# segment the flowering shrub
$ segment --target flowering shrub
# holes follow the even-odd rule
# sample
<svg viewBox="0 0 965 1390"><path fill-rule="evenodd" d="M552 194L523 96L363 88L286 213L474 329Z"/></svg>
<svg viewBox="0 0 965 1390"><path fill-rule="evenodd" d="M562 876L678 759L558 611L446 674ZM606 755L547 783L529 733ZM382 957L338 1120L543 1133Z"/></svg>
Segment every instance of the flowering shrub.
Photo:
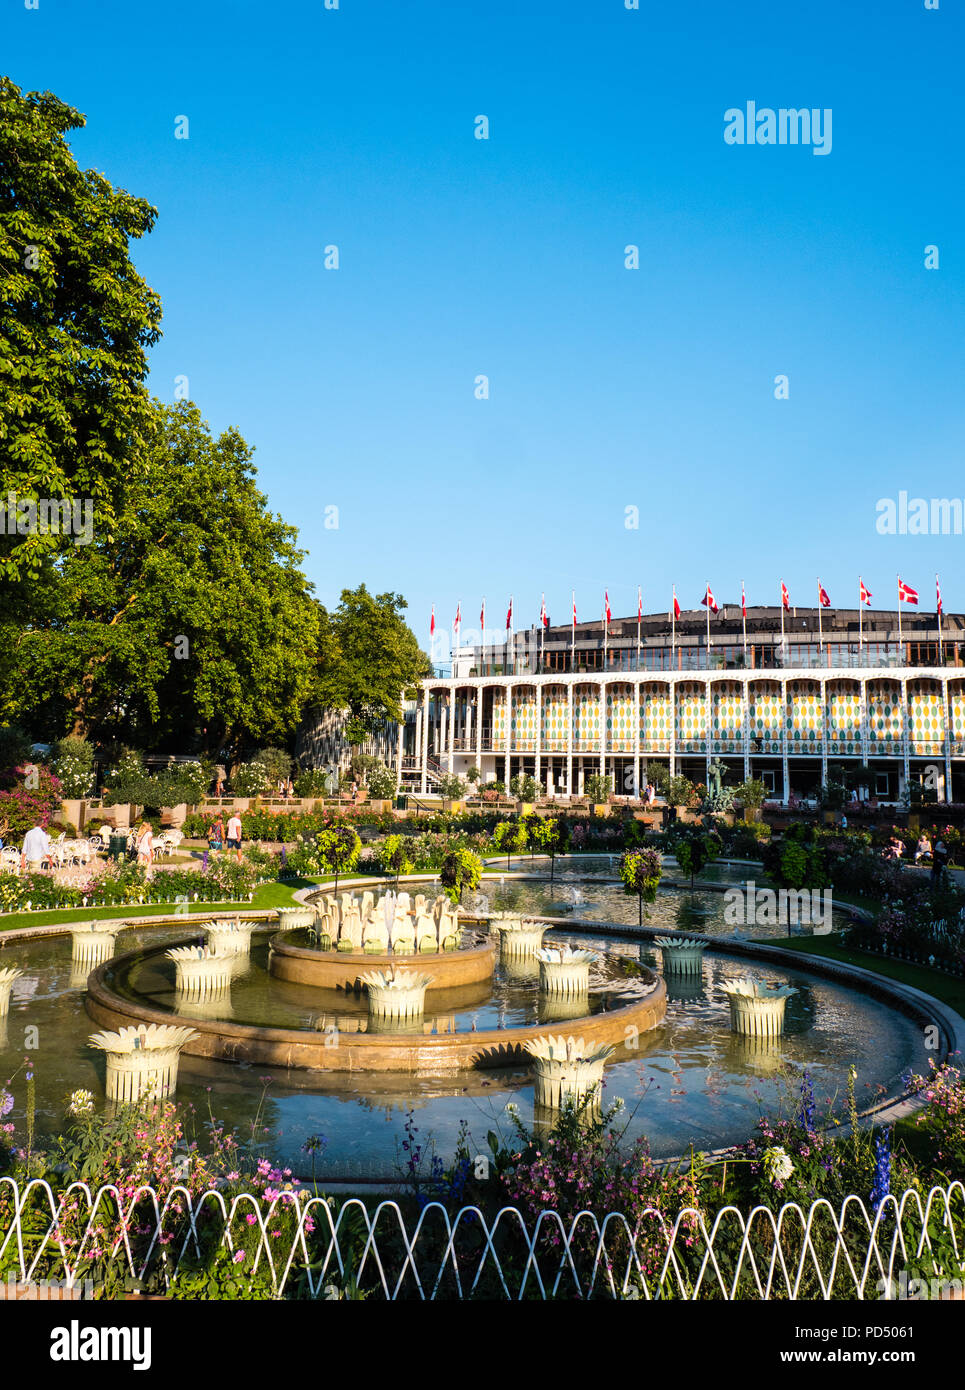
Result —
<svg viewBox="0 0 965 1390"><path fill-rule="evenodd" d="M233 791L240 797L252 797L262 795L268 792L271 787L271 779L269 769L266 764L256 759L241 765L233 775L231 781Z"/></svg>
<svg viewBox="0 0 965 1390"><path fill-rule="evenodd" d="M69 799L86 798L93 791L95 782L94 751L92 746L85 738L67 737L55 745L53 760L53 768L62 785L63 796Z"/></svg>
<svg viewBox="0 0 965 1390"><path fill-rule="evenodd" d="M965 1077L959 1067L947 1062L938 1065L929 1058L930 1074L926 1079L917 1075L911 1078L910 1085L925 1097L929 1105L915 1116L915 1125L926 1142L931 1160L936 1169L959 1178L965 1173Z"/></svg>
<svg viewBox="0 0 965 1390"><path fill-rule="evenodd" d="M46 828L60 809L63 793L61 781L45 765L25 764L0 773L0 830L5 843L20 842L33 826L39 825Z"/></svg>

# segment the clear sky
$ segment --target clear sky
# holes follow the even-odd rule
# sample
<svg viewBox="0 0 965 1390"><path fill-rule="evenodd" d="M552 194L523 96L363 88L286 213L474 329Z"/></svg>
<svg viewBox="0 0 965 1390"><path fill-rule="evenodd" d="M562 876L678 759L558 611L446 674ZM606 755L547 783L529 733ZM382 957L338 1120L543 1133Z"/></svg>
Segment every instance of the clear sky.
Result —
<svg viewBox="0 0 965 1390"><path fill-rule="evenodd" d="M159 207L156 230L134 249L138 267L164 300L164 338L152 354L151 389L171 400L180 374L214 429L234 423L251 443L270 505L298 527L319 597L332 604L346 585L402 591L424 645L431 604L445 629L461 599L465 634L477 622L481 594L497 629L513 592L518 628L536 621L542 590L553 622L567 622L574 587L581 620L599 615L606 587L615 617L635 612L638 583L648 612L668 608L674 582L683 607L695 607L709 578L719 600L777 603L782 576L796 605L813 605L818 574L836 605L854 607L859 570L880 606L893 607L897 570L934 606L934 572L940 570L946 609L965 609L964 536L880 535L875 528L879 498L965 496L965 320L962 66L965 34L961 0L781 3L642 0L637 12L617 0L357 0L167 4L101 0L41 0L34 11L7 0L0 21L3 69L22 89L50 89L89 118L72 143L78 160ZM758 106L831 109L832 147L725 144L725 110ZM324 247L339 246L339 269L324 269ZM624 268L626 245L639 246L640 269ZM490 139L475 139L476 116L489 117ZM925 269L925 247L939 247L939 269ZM489 377L490 399L475 398L477 375ZM188 116L189 139L175 139L175 117ZM777 375L788 376L788 399L774 399ZM339 529L325 529L326 507L335 507Z"/></svg>

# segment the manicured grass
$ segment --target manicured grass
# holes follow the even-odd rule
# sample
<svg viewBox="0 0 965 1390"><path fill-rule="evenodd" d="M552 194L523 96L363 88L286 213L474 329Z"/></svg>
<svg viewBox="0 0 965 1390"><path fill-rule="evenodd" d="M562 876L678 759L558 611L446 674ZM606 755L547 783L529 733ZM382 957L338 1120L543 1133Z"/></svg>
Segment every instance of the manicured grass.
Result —
<svg viewBox="0 0 965 1390"><path fill-rule="evenodd" d="M861 967L921 990L940 1000L959 1013L965 1015L965 981L927 967L845 947L841 942L840 934L834 933L825 937L800 937L769 939L767 944L809 955L826 957L832 960Z"/></svg>

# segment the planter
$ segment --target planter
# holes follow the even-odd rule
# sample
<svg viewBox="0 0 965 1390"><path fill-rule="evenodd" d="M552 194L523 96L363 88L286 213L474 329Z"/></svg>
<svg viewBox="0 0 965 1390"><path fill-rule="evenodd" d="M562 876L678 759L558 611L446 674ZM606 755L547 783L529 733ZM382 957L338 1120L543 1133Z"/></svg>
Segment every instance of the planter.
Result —
<svg viewBox="0 0 965 1390"><path fill-rule="evenodd" d="M392 799L380 799L378 800L373 800L367 803L367 808L376 814L382 814L391 810L393 805Z"/></svg>
<svg viewBox="0 0 965 1390"><path fill-rule="evenodd" d="M561 948L545 948L535 952L539 963L540 992L546 995L560 997L587 996L590 964L598 958L593 952L565 946Z"/></svg>
<svg viewBox="0 0 965 1390"><path fill-rule="evenodd" d="M432 982L433 976L412 971L391 972L379 970L361 974L360 981L367 988L369 1013L372 1017L405 1020L419 1018L423 1015L426 988Z"/></svg>
<svg viewBox="0 0 965 1390"><path fill-rule="evenodd" d="M188 813L187 803L181 803L172 807L160 807L161 824L177 828L183 825Z"/></svg>
<svg viewBox="0 0 965 1390"><path fill-rule="evenodd" d="M663 964L665 974L683 975L695 975L699 977L702 973L703 957L707 943L690 937L672 938L662 937L655 937L655 944L661 948Z"/></svg>
<svg viewBox="0 0 965 1390"><path fill-rule="evenodd" d="M592 812L594 816L607 818L610 814L610 808L608 804L594 804L592 807Z"/></svg>
<svg viewBox="0 0 965 1390"><path fill-rule="evenodd" d="M149 1093L160 1099L176 1091L180 1048L199 1036L194 1029L169 1025L141 1024L136 1027L125 1027L116 1032L104 1032L90 1035L89 1045L105 1052L107 1058L106 1091L108 1100L131 1104Z"/></svg>
<svg viewBox="0 0 965 1390"><path fill-rule="evenodd" d="M785 1010L788 997L798 992L795 987L784 986L770 987L748 979L739 979L727 983L722 990L729 1000L732 1031L744 1036L762 1038L779 1036L783 1033Z"/></svg>
<svg viewBox="0 0 965 1390"><path fill-rule="evenodd" d="M616 1049L608 1044L587 1047L583 1039L571 1036L546 1036L524 1043L524 1049L533 1057L534 1073L534 1105L547 1109L559 1109L565 1099L572 1099L577 1105L598 1098L603 1075L604 1064Z"/></svg>
<svg viewBox="0 0 965 1390"><path fill-rule="evenodd" d="M83 799L66 799L61 802L61 811L63 820L72 825L78 830L83 828L86 803Z"/></svg>

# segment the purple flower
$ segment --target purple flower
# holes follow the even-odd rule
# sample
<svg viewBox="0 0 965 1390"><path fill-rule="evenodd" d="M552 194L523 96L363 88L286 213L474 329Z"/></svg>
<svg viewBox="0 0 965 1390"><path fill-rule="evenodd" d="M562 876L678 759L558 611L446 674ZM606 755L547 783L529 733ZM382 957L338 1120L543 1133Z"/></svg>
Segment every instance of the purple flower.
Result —
<svg viewBox="0 0 965 1390"><path fill-rule="evenodd" d="M14 1103L14 1097L10 1092L4 1089L0 1093L0 1117L6 1116L12 1110Z"/></svg>

